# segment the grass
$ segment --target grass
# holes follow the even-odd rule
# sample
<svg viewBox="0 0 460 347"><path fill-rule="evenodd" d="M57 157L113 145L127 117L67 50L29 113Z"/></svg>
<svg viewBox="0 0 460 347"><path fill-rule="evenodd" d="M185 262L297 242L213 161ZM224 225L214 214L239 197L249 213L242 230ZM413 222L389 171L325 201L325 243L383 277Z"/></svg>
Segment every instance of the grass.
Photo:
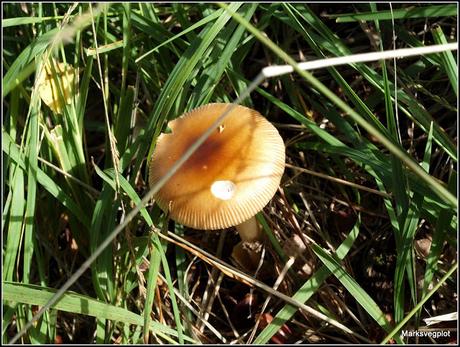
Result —
<svg viewBox="0 0 460 347"><path fill-rule="evenodd" d="M424 318L456 312L457 226L457 121L458 71L455 51L302 71L296 62L405 48L456 42L457 8L452 4L387 5L382 3L336 4L261 3L195 4L114 3L110 4L3 3L3 110L2 139L4 192L2 202L3 257L2 270L3 304L2 341L6 343L28 326L19 343L382 343L444 343L457 341L453 322L443 321L429 328L450 332L450 337L434 338L401 336L401 331L427 330ZM148 192L148 159L154 151L156 138L166 129L167 121L208 102L230 102L243 95L265 66L288 63L296 72L262 80L241 103L259 111L277 127L286 145L287 164L279 191L257 217L266 235L263 261L258 272L252 273L232 261L231 250L239 241L233 228L215 233L196 231L171 222L150 198L145 208L139 205ZM51 76L57 87L52 98L63 107L58 114L40 99L44 88L35 77L51 58L76 69L69 101L58 69L52 69ZM41 309L44 313L31 325L32 319Z"/></svg>

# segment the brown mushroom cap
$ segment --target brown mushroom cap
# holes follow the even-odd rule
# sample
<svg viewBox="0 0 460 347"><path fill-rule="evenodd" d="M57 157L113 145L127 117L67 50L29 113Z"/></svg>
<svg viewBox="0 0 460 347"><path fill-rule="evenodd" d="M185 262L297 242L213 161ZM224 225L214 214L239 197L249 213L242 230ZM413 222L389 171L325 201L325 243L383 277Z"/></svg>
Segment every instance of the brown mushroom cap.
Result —
<svg viewBox="0 0 460 347"><path fill-rule="evenodd" d="M215 230L237 225L251 218L269 202L278 188L285 166L285 149L283 141L276 128L257 112L249 108L237 105L226 117L221 124L154 196L158 204L164 211L169 210L170 217L181 224L197 229ZM150 164L149 185L153 186L183 154L216 120L231 104L221 103L213 103L197 108L169 122L168 126L173 131L159 136Z"/></svg>

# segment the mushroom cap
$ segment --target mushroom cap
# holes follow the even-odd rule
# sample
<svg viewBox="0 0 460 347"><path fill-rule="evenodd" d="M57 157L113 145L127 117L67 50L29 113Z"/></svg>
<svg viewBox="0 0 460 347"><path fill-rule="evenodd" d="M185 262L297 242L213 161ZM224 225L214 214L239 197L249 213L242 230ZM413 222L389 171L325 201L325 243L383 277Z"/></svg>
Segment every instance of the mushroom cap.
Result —
<svg viewBox="0 0 460 347"><path fill-rule="evenodd" d="M158 192L155 197L157 203L165 211L169 211L170 218L184 225L197 229L212 230L226 228L242 223L252 217L266 205L276 192L285 168L285 149L283 141L276 128L255 110L238 105L230 112L219 126L166 183ZM150 164L149 183L152 187L185 152L215 121L232 104L222 103L213 103L199 107L167 123L172 133L164 133L159 136Z"/></svg>

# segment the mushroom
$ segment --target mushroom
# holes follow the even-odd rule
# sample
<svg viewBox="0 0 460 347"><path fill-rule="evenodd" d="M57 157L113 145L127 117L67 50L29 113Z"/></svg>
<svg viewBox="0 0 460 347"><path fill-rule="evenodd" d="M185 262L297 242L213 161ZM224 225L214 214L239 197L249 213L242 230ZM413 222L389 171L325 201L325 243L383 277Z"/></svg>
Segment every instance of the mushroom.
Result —
<svg viewBox="0 0 460 347"><path fill-rule="evenodd" d="M156 201L162 210L169 212L170 218L184 225L195 229L214 230L235 226L244 244L254 244L261 241L262 233L255 216L271 199L276 192L283 174L285 165L285 149L283 141L276 128L255 110L239 105L230 111L218 127L194 153L164 185L155 196ZM168 123L171 132L161 134L158 138L150 163L149 183L152 187L167 173L170 168L183 154L216 120L232 104L222 103L212 103L200 107L184 114ZM241 258L241 249L235 251ZM254 261L253 252L249 251L248 251Z"/></svg>

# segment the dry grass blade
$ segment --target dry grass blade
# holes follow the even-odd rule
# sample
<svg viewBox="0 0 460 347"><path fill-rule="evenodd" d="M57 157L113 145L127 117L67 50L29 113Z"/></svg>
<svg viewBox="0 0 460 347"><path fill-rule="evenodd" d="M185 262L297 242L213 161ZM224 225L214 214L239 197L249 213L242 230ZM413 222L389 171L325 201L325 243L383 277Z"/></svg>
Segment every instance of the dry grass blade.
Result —
<svg viewBox="0 0 460 347"><path fill-rule="evenodd" d="M189 301L184 298L176 288L174 288L174 292L175 294L181 301L198 319L201 323L212 331L219 339L222 343L227 343L227 341L225 337L214 327L205 319L202 316L190 303ZM166 282L166 280L163 275L159 274L159 276L162 280Z"/></svg>
<svg viewBox="0 0 460 347"><path fill-rule="evenodd" d="M120 168L120 164L119 153L117 148L116 139L113 134L111 124L110 124L108 103L109 99L107 93L108 80L103 77L103 72L100 59L97 36L94 20L94 16L92 6L90 3L89 7L92 18L91 22L95 48L96 53L96 57L99 74L100 81L100 85L103 98L104 111L106 123L106 127L109 140L110 148L111 155L116 174L115 179L117 189L115 190L117 194L120 188L119 176Z"/></svg>
<svg viewBox="0 0 460 347"><path fill-rule="evenodd" d="M273 286L273 290L275 290L276 291L284 279L289 269L291 268L295 261L295 257L290 257L286 263L284 267L280 273ZM264 303L263 304L261 310L260 309L259 319L257 319L254 327L248 340L248 344L252 343L254 337L256 333L263 314L268 306L269 302L270 302L271 296L268 296Z"/></svg>
<svg viewBox="0 0 460 347"><path fill-rule="evenodd" d="M294 169L294 170L310 174L311 175L322 178L341 184L345 185L368 192L374 194L381 196L385 198L390 198L391 196L390 194L373 189L365 186L354 183L349 181L328 175L317 172L307 169L295 166L290 164L286 164L286 167Z"/></svg>
<svg viewBox="0 0 460 347"><path fill-rule="evenodd" d="M458 49L458 43L448 43L450 44L432 45L432 46L408 48L393 50L389 50L381 52L372 52L325 59L321 59L314 61L297 63L297 68L304 71L312 70L341 65L375 61L394 58L392 59L414 56L450 51ZM291 65L279 65L277 66L270 66L263 69L262 72L266 78L278 76L294 72L295 68Z"/></svg>
<svg viewBox="0 0 460 347"><path fill-rule="evenodd" d="M77 178L65 171L53 164L46 160L42 158L38 157L37 159L57 172L61 173L61 174L75 182L91 192L96 195L99 195L100 193L98 190L91 186L83 182Z"/></svg>

